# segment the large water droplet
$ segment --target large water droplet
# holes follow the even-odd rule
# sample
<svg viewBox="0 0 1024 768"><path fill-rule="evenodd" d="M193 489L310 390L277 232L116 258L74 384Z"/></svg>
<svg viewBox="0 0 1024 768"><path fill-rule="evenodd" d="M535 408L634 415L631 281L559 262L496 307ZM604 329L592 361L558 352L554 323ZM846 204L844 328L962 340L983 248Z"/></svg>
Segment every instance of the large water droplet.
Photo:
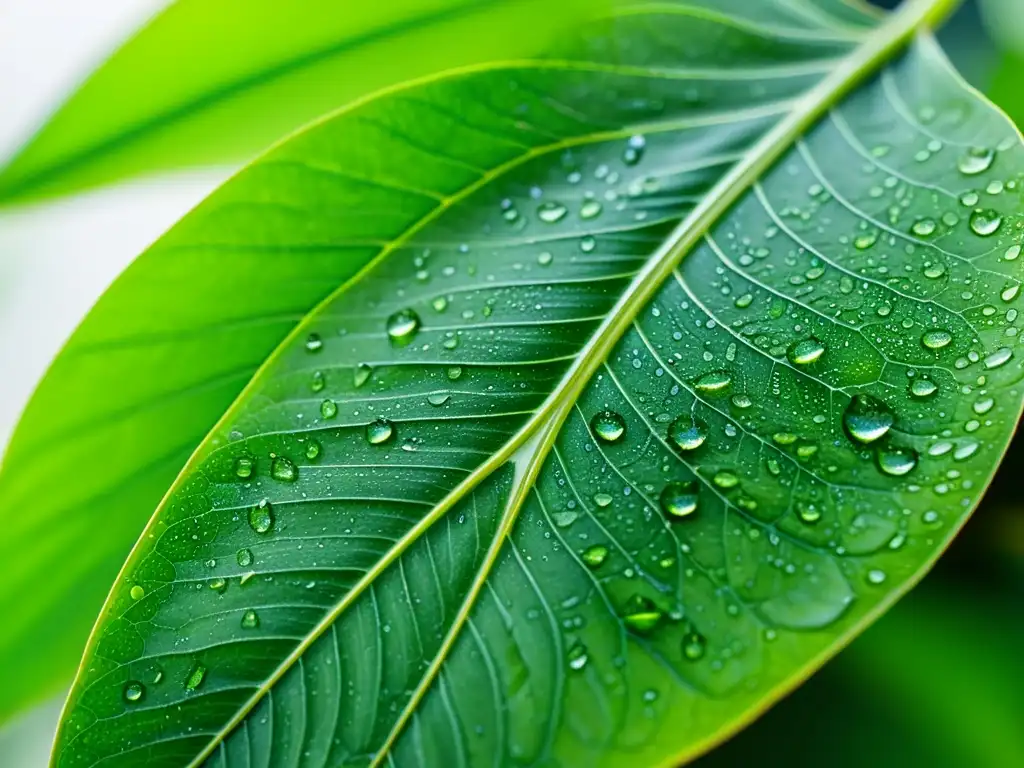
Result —
<svg viewBox="0 0 1024 768"><path fill-rule="evenodd" d="M909 448L888 447L879 449L877 456L878 466L883 473L898 477L906 475L916 467L918 460L917 452Z"/></svg>
<svg viewBox="0 0 1024 768"><path fill-rule="evenodd" d="M135 585L131 587L129 592L131 599L135 601L141 600L145 595L145 589L139 585Z"/></svg>
<svg viewBox="0 0 1024 768"><path fill-rule="evenodd" d="M272 528L274 524L274 515L272 506L268 499L263 499L254 507L250 511L248 517L250 526L256 533L263 534L269 532Z"/></svg>
<svg viewBox="0 0 1024 768"><path fill-rule="evenodd" d="M994 369L1002 366L1012 358L1013 354L1011 348L1002 348L984 358L984 365L986 369Z"/></svg>
<svg viewBox="0 0 1024 768"><path fill-rule="evenodd" d="M980 147L975 147L970 149L959 157L957 163L958 170L965 175L970 176L978 175L988 170L993 164L995 157L995 153L992 149Z"/></svg>
<svg viewBox="0 0 1024 768"><path fill-rule="evenodd" d="M581 557L585 565L592 569L595 569L601 566L607 558L609 551L607 547L603 545L593 545L583 552Z"/></svg>
<svg viewBox="0 0 1024 768"><path fill-rule="evenodd" d="M380 445L386 443L392 439L395 431L392 422L382 417L367 425L366 430L366 438L369 443L373 445Z"/></svg>
<svg viewBox="0 0 1024 768"><path fill-rule="evenodd" d="M806 365L811 364L820 359L826 350L825 345L819 340L813 337L795 343L789 348L788 353L789 360L793 363L799 365Z"/></svg>
<svg viewBox="0 0 1024 768"><path fill-rule="evenodd" d="M411 342L419 329L421 321L417 313L411 309L405 309L393 314L387 319L386 326L388 335L393 344L397 346L404 346Z"/></svg>
<svg viewBox="0 0 1024 768"><path fill-rule="evenodd" d="M640 595L634 595L627 605L626 611L623 617L623 621L628 629L640 634L645 634L656 628L663 618L663 614L651 600Z"/></svg>
<svg viewBox="0 0 1024 768"><path fill-rule="evenodd" d="M601 441L608 443L613 443L618 441L624 436L626 428L625 422L622 416L613 411L606 410L596 413L591 421L590 425L593 432Z"/></svg>
<svg viewBox="0 0 1024 768"><path fill-rule="evenodd" d="M996 211L991 209L975 210L970 217L970 229L976 234L982 237L987 237L996 233L1002 225L1002 216Z"/></svg>
<svg viewBox="0 0 1024 768"><path fill-rule="evenodd" d="M843 423L850 437L855 441L866 444L876 441L888 433L894 422L894 415L887 405L882 401L870 395L855 395L843 415Z"/></svg>
<svg viewBox="0 0 1024 768"><path fill-rule="evenodd" d="M271 464L271 477L276 480L283 482L294 482L298 476L298 470L295 464L287 458L282 456L273 456Z"/></svg>
<svg viewBox="0 0 1024 768"><path fill-rule="evenodd" d="M684 414L675 419L668 428L668 437L680 450L685 451L695 450L704 444L708 436L708 428L706 423L688 414Z"/></svg>
<svg viewBox="0 0 1024 768"><path fill-rule="evenodd" d="M123 694L126 701L133 703L140 701L144 695L145 689L143 684L138 681L130 681L125 685Z"/></svg>
<svg viewBox="0 0 1024 768"><path fill-rule="evenodd" d="M660 504L663 512L671 518L682 519L692 515L697 511L699 496L697 483L691 482L672 482L665 486L660 496Z"/></svg>

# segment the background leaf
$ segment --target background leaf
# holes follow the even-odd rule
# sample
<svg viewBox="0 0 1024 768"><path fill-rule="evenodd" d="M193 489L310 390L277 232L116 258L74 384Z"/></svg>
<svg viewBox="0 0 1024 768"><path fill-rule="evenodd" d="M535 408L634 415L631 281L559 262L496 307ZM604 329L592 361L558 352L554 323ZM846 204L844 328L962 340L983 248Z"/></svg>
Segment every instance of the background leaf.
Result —
<svg viewBox="0 0 1024 768"><path fill-rule="evenodd" d="M1007 443L1020 409L1019 362L1014 356L1020 226L1020 136L953 77L929 39L833 110L776 167L753 179L827 95L834 95L909 34L929 4L915 3L850 55L868 29L846 4L736 6L734 16L678 3L623 15L543 64L462 74L376 101L291 141L226 188L181 228L201 231L268 169L294 166L306 183L261 188L289 215L280 236L338 220L331 193L376 186L381 194L347 221L349 242L379 244L373 261L312 314L265 366L193 459L126 565L90 648L56 748L59 765L245 761L251 752L275 762L432 764L438 760L645 764L703 751L801 679L918 578L971 510ZM754 185L711 232L708 210ZM372 181L358 171L369 147L380 148ZM688 237L698 246L672 272ZM827 68L836 73L810 98Z"/></svg>
<svg viewBox="0 0 1024 768"><path fill-rule="evenodd" d="M308 121L375 90L447 68L532 53L584 7L578 0L501 2L472 0L389 0L385 3L340 3L329 0L300 0L284 3L267 0L177 0L97 70L0 174L0 202L71 192L147 172L187 166L243 162Z"/></svg>

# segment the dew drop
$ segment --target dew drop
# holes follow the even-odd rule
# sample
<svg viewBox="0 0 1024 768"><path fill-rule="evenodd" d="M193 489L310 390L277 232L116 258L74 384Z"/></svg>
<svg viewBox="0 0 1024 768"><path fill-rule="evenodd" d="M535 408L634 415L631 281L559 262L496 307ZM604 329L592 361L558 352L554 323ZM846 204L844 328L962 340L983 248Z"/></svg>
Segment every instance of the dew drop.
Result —
<svg viewBox="0 0 1024 768"><path fill-rule="evenodd" d="M458 380L461 376L463 372L462 366L452 366L447 369L446 375L448 379L452 381Z"/></svg>
<svg viewBox="0 0 1024 768"><path fill-rule="evenodd" d="M129 594L132 600L137 601L142 599L145 595L145 589L139 585L135 585L131 587Z"/></svg>
<svg viewBox="0 0 1024 768"><path fill-rule="evenodd" d="M268 499L263 499L254 507L250 511L248 517L250 526L257 534L264 534L270 531L274 524L274 515L272 506Z"/></svg>
<svg viewBox="0 0 1024 768"><path fill-rule="evenodd" d="M865 444L873 442L878 440L888 433L894 422L894 415L887 405L882 401L870 395L855 395L843 415L843 423L849 435L853 440Z"/></svg>
<svg viewBox="0 0 1024 768"><path fill-rule="evenodd" d="M706 641L704 637L695 632L690 632L683 638L682 645L682 650L684 658L690 661L697 661L703 658L706 652Z"/></svg>
<svg viewBox="0 0 1024 768"><path fill-rule="evenodd" d="M305 454L307 459L311 461L315 461L320 457L322 449L320 444L315 441L311 441L306 448Z"/></svg>
<svg viewBox="0 0 1024 768"><path fill-rule="evenodd" d="M825 345L819 340L813 337L795 343L789 348L788 353L789 360L793 363L799 365L806 365L811 364L820 359L826 350Z"/></svg>
<svg viewBox="0 0 1024 768"><path fill-rule="evenodd" d="M730 471L724 470L716 473L712 479L714 484L721 489L730 489L736 487L739 483L739 479L737 475Z"/></svg>
<svg viewBox="0 0 1024 768"><path fill-rule="evenodd" d="M537 215L544 223L557 223L565 217L568 211L566 206L557 202L545 202L538 207Z"/></svg>
<svg viewBox="0 0 1024 768"><path fill-rule="evenodd" d="M586 647L580 643L576 643L568 652L568 664L570 668L575 671L580 671L585 667L588 661L588 655Z"/></svg>
<svg viewBox="0 0 1024 768"><path fill-rule="evenodd" d="M727 371L715 371L702 375L694 384L695 388L704 393L712 393L719 392L727 388L732 383L732 377Z"/></svg>
<svg viewBox="0 0 1024 768"><path fill-rule="evenodd" d="M397 346L404 346L411 342L419 329L421 321L417 313L411 309L405 309L391 315L386 322L386 329L391 342Z"/></svg>
<svg viewBox="0 0 1024 768"><path fill-rule="evenodd" d="M372 376L373 370L371 366L365 363L360 363L355 367L353 374L353 383L356 388L362 387Z"/></svg>
<svg viewBox="0 0 1024 768"><path fill-rule="evenodd" d="M746 409L754 405L752 400L747 394L736 394L731 398L731 402L734 407L741 409Z"/></svg>
<svg viewBox="0 0 1024 768"><path fill-rule="evenodd" d="M338 409L337 405L332 399L326 399L321 402L320 409L321 416L325 419L329 419L333 418L337 415Z"/></svg>
<svg viewBox="0 0 1024 768"><path fill-rule="evenodd" d="M624 436L626 428L625 422L621 415L613 411L606 410L595 414L591 421L590 425L593 432L600 440L606 443L613 443L618 441Z"/></svg>
<svg viewBox="0 0 1024 768"><path fill-rule="evenodd" d="M930 329L923 334L921 338L921 342L924 347L933 350L941 349L949 345L952 340L951 333L943 329Z"/></svg>
<svg viewBox="0 0 1024 768"><path fill-rule="evenodd" d="M206 667L201 664L196 664L190 672L185 682L185 691L190 692L195 691L204 681L207 671Z"/></svg>
<svg viewBox="0 0 1024 768"><path fill-rule="evenodd" d="M821 511L814 503L797 503L797 513L803 523L812 524L818 522L821 518Z"/></svg>
<svg viewBox="0 0 1024 768"><path fill-rule="evenodd" d="M634 135L629 138L623 157L623 162L627 165L632 166L636 165L641 161L646 144L645 136L640 135Z"/></svg>
<svg viewBox="0 0 1024 768"><path fill-rule="evenodd" d="M386 443L392 439L395 431L392 422L382 417L367 425L366 430L366 438L369 443L373 445L380 445Z"/></svg>
<svg viewBox="0 0 1024 768"><path fill-rule="evenodd" d="M1012 358L1013 354L1011 348L1002 348L984 358L984 367L991 370L1002 366Z"/></svg>
<svg viewBox="0 0 1024 768"><path fill-rule="evenodd" d="M249 567L253 562L253 556L252 551L246 548L242 548L237 551L236 556L236 560L239 566L244 567Z"/></svg>
<svg viewBox="0 0 1024 768"><path fill-rule="evenodd" d="M928 218L924 218L916 221L912 226L912 233L918 236L925 237L933 235L936 231L938 226L934 219Z"/></svg>
<svg viewBox="0 0 1024 768"><path fill-rule="evenodd" d="M934 394L938 389L937 385L932 381L927 379L919 378L912 381L910 387L910 393L914 396L920 398L928 397Z"/></svg>
<svg viewBox="0 0 1024 768"><path fill-rule="evenodd" d="M145 689L143 683L136 681L129 681L124 688L124 697L127 702L134 703L140 701L144 695Z"/></svg>
<svg viewBox="0 0 1024 768"><path fill-rule="evenodd" d="M879 449L877 456L878 465L881 471L888 475L898 477L906 475L916 467L918 460L918 455L914 449L889 447Z"/></svg>
<svg viewBox="0 0 1024 768"><path fill-rule="evenodd" d="M602 210L602 204L595 200L587 200L582 204L580 211L580 217L585 220L593 219L599 216Z"/></svg>
<svg viewBox="0 0 1024 768"><path fill-rule="evenodd" d="M255 460L249 457L239 457L235 462L235 472L236 476L242 479L250 478L253 474L255 467Z"/></svg>
<svg viewBox="0 0 1024 768"><path fill-rule="evenodd" d="M698 503L698 485L694 482L688 481L686 482L672 482L665 486L659 498L661 509L669 517L675 519L681 519L691 516L697 511Z"/></svg>
<svg viewBox="0 0 1024 768"><path fill-rule="evenodd" d="M449 401L450 397L450 392L436 392L428 394L427 399L429 404L436 407L440 407Z"/></svg>
<svg viewBox="0 0 1024 768"><path fill-rule="evenodd" d="M623 620L627 628L639 634L645 634L656 628L663 618L663 614L651 600L640 595L634 595L629 602Z"/></svg>
<svg viewBox="0 0 1024 768"><path fill-rule="evenodd" d="M320 370L313 373L310 385L311 389L314 393L322 391L326 385L325 375Z"/></svg>
<svg viewBox="0 0 1024 768"><path fill-rule="evenodd" d="M549 252L546 251L539 254L537 258L537 263L541 266L549 266L553 261L553 255Z"/></svg>
<svg viewBox="0 0 1024 768"><path fill-rule="evenodd" d="M607 558L609 551L607 547L603 545L593 545L582 553L581 558L585 565L592 569L595 569L601 566Z"/></svg>
<svg viewBox="0 0 1024 768"><path fill-rule="evenodd" d="M1020 255L1022 249L1020 245L1013 245L1008 248L1005 252L1003 258L1008 261L1012 261L1017 259Z"/></svg>
<svg viewBox="0 0 1024 768"><path fill-rule="evenodd" d="M323 341L319 334L311 333L307 338L305 344L305 349L311 353L319 352L323 347Z"/></svg>
<svg viewBox="0 0 1024 768"><path fill-rule="evenodd" d="M276 480L282 482L293 482L297 480L298 474L298 470L295 464L287 458L280 456L273 456L271 464L271 477Z"/></svg>
<svg viewBox="0 0 1024 768"><path fill-rule="evenodd" d="M986 237L993 235L998 231L1002 224L1002 216L996 211L991 209L975 210L970 217L970 227L972 231L979 236Z"/></svg>
<svg viewBox="0 0 1024 768"><path fill-rule="evenodd" d="M986 172L992 165L995 158L995 153L992 149L980 147L975 147L970 149L959 157L957 163L958 170L963 174L969 176L974 176Z"/></svg>
<svg viewBox="0 0 1024 768"><path fill-rule="evenodd" d="M877 569L872 569L867 572L866 577L867 582L872 585L879 585L885 582L887 575L883 570Z"/></svg>
<svg viewBox="0 0 1024 768"><path fill-rule="evenodd" d="M606 508L613 502L613 498L609 493L598 492L592 497L595 504L600 508Z"/></svg>
<svg viewBox="0 0 1024 768"><path fill-rule="evenodd" d="M245 629L253 629L259 627L259 619L257 614L254 610L250 609L243 614L241 621L241 627Z"/></svg>
<svg viewBox="0 0 1024 768"><path fill-rule="evenodd" d="M688 414L684 414L675 419L670 425L667 433L670 440L682 451L692 451L703 445L708 435L707 425L702 421Z"/></svg>
<svg viewBox="0 0 1024 768"><path fill-rule="evenodd" d="M227 581L222 577L216 577L211 579L208 583L210 589L218 593L222 593L227 587Z"/></svg>

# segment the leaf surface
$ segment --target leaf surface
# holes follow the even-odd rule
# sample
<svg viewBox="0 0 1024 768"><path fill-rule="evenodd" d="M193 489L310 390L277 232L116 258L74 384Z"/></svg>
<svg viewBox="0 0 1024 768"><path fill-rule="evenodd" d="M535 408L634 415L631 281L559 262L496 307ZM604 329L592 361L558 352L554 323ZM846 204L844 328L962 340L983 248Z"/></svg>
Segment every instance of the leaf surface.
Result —
<svg viewBox="0 0 1024 768"><path fill-rule="evenodd" d="M235 163L248 159L307 122L378 89L453 67L536 52L544 40L581 9L577 0L550 3L537 0L388 0L382 3L354 3L329 0L178 0L134 36L83 84L0 173L0 203L69 193L145 173L181 167Z"/></svg>
<svg viewBox="0 0 1024 768"><path fill-rule="evenodd" d="M706 2L636 5L584 30L545 60L487 67L430 80L372 102L292 139L245 172L182 225L178 239L231 211L232 194L264 195L244 221L290 238L343 221L347 231L332 247L377 248L371 261L312 312L269 359L187 465L127 562L100 619L69 702L53 755L59 766L178 765L656 765L691 758L734 731L810 673L919 579L971 511L998 463L1021 409L1018 318L1022 145L1012 125L957 79L925 32L901 55L910 38L948 7L918 0L881 23L842 2ZM262 174L288 168L292 184L261 185ZM358 206L331 204L359 192Z"/></svg>

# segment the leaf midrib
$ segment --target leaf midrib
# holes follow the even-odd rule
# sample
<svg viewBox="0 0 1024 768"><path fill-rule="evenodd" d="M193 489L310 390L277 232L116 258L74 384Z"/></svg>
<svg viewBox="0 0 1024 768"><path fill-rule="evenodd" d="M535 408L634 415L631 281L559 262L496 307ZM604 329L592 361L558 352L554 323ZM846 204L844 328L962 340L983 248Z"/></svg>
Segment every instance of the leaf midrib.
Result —
<svg viewBox="0 0 1024 768"><path fill-rule="evenodd" d="M583 389L631 323L680 262L714 224L784 152L838 100L903 48L917 31L935 25L953 10L960 0L910 0L837 65L835 70L801 98L789 103L793 108L721 179L651 257L581 351L559 385L525 425L507 443L446 496L432 511L403 536L284 660L190 764L194 768L201 765L320 636L350 607L372 582L460 500L517 453L516 485L494 540L444 642L375 759L375 765L384 758L436 676L492 568L502 544L515 521L523 501L556 436ZM456 194L444 199L434 210L385 247L352 278L309 313L314 316L339 294L356 284L384 258L459 201L518 165L562 147L623 137L645 130L670 130L672 125L661 123L588 135L534 148L499 166ZM500 69L515 65L544 68L546 61L524 61L472 66L449 71L387 89L382 93L395 92L457 74ZM224 424L278 355L275 351L214 429ZM181 481L209 452L199 447L157 509L162 509ZM113 594L134 558L130 556L116 582L97 626L106 618ZM378 92L328 116L334 118L382 95ZM300 333L302 323L277 348L282 349ZM95 628L84 658L88 658L98 638ZM139 539L143 541L156 519L156 514Z"/></svg>

